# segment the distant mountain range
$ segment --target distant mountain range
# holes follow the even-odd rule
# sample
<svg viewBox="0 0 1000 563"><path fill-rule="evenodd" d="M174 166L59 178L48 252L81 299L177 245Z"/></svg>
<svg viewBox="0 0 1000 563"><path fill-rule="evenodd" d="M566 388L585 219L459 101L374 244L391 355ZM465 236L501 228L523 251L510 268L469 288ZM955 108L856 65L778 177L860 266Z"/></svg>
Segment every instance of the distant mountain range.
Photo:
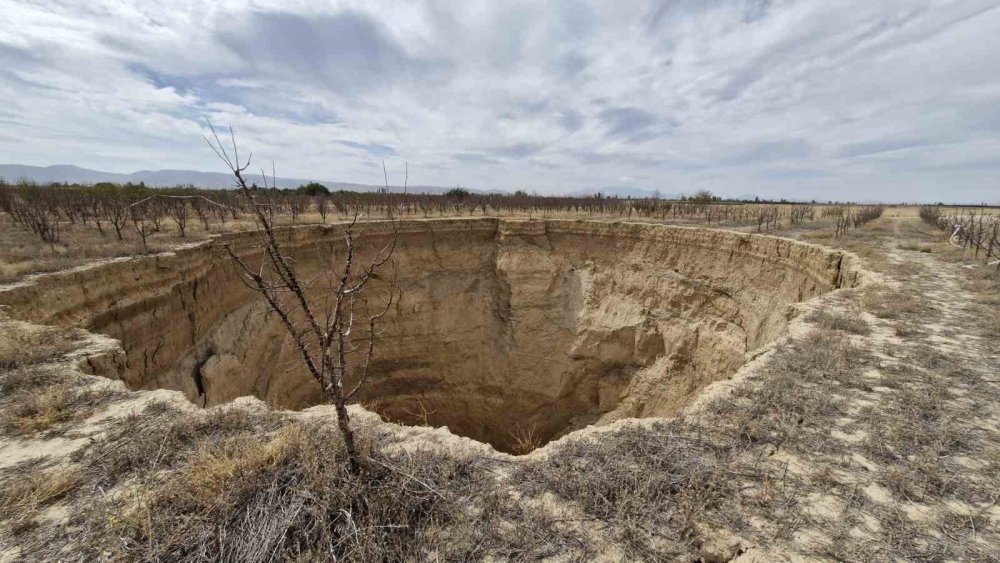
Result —
<svg viewBox="0 0 1000 563"><path fill-rule="evenodd" d="M591 188L572 191L565 194L574 197L588 197L600 194L611 197L616 196L622 198L628 197L635 198L649 198L657 196L662 199L675 199L680 197L680 194L657 193L653 191L627 186L608 186L600 188Z"/></svg>
<svg viewBox="0 0 1000 563"><path fill-rule="evenodd" d="M130 183L137 184L141 182L150 187L170 187L188 184L203 188L233 188L233 180L231 175L222 173L187 170L144 170L126 174L100 171L69 165L56 165L44 167L12 164L2 164L0 168L0 178L13 182L23 178L39 183L64 183L92 184L100 182ZM274 180L279 188L292 188L314 181L321 183L331 190L372 191L385 186L312 179L278 177ZM422 185L412 185L408 188L411 193L442 193L452 188L446 187ZM253 179L262 184L258 176ZM400 190L402 186L390 186Z"/></svg>
<svg viewBox="0 0 1000 563"><path fill-rule="evenodd" d="M203 188L233 188L232 176L224 173L169 169L165 170L144 170L125 174L94 170L71 165L56 165L43 167L13 164L0 164L0 178L13 182L23 178L42 184L51 183L63 183L92 184L104 182L144 184L153 187L170 187L188 184ZM293 188L314 181L321 183L331 190L374 191L384 186L314 179L276 177L276 183L278 188ZM654 196L654 192L626 186L610 186L610 187L576 190L565 195L578 197L589 196L600 193L606 196L645 198ZM411 185L408 190L412 193L422 193L441 194L453 188L431 185ZM466 188L473 192L507 194L515 190ZM667 199L678 195L662 193L660 197ZM402 186L390 186L400 190ZM260 185L259 177L254 177Z"/></svg>

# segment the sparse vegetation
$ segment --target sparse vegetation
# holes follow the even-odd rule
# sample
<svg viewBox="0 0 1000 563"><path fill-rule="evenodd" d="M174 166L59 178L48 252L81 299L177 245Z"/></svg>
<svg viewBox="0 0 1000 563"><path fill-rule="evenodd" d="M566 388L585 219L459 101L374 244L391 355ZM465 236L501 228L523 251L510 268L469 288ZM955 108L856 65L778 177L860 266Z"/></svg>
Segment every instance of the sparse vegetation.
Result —
<svg viewBox="0 0 1000 563"><path fill-rule="evenodd" d="M996 491L1000 489L1000 436L996 433L998 356L990 322L996 319L998 278L989 267L965 268L927 236L887 228L885 216L834 239L834 226L799 232L824 234L880 264L887 282L833 295L806 317L808 332L779 345L748 377L732 382L703 407L670 421L648 421L578 435L535 455L515 460L397 441L379 425L358 425L358 450L371 469L359 475L351 473L340 433L316 420L238 405L201 411L154 403L143 412L115 419L91 444L57 466L50 461L24 463L0 470L0 543L40 559L78 558L188 560L231 559L523 560L551 557L569 559L728 560L749 549L760 560L799 556L855 561L912 560L996 561L1000 557ZM44 358L67 348L54 343L48 351L8 362L0 381L0 414L16 412L13 396L38 397L61 385L78 385L77 376L45 369ZM47 520L46 511L63 508L70 517L62 526ZM521 440L530 444L532 432L521 430Z"/></svg>
<svg viewBox="0 0 1000 563"><path fill-rule="evenodd" d="M144 185L102 183L94 186L38 185L25 181L13 185L0 179L0 231L9 232L14 243L0 252L0 282L16 280L26 274L50 271L77 265L89 260L165 250L193 240L201 240L216 233L253 228L253 213L237 190L208 190L185 186L153 189ZM758 232L833 220L855 228L871 220L882 206L820 205L779 202L755 202L725 201L710 193L698 193L678 201L608 197L598 194L591 197L560 197L532 195L522 189L511 195L473 192L460 186L441 195L401 193L402 189L389 187L376 193L340 191L332 192L322 184L312 183L293 189L253 188L257 198L273 207L276 224L307 222L326 223L329 218L339 221L360 217L369 220L388 218L390 209L385 203L385 192L393 192L392 213L401 218L458 217L563 217L719 225L740 228L753 227Z"/></svg>
<svg viewBox="0 0 1000 563"><path fill-rule="evenodd" d="M241 408L219 408L200 415L180 412L165 403L153 403L140 415L132 415L112 428L107 438L76 455L78 467L57 495L80 495L87 490L134 482L126 491L80 507L62 533L31 546L40 557L55 557L69 548L84 558L259 561L300 559L373 560L476 559L487 553L516 558L532 558L561 553L560 533L545 516L527 515L495 481L487 459L394 448L386 435L366 431L359 434L358 445L369 467L362 475L352 473L340 433L321 422L292 422L268 412L253 413ZM17 500L23 507L17 518L29 518L34 508L59 497L49 493L44 501ZM11 499L42 497L26 484L10 492Z"/></svg>
<svg viewBox="0 0 1000 563"><path fill-rule="evenodd" d="M996 266L1000 271L1000 216L985 209L973 209L963 210L948 214L941 206L925 206L920 208L919 214L923 221L951 234L950 240L951 244L972 255L974 259L981 259L991 266Z"/></svg>
<svg viewBox="0 0 1000 563"><path fill-rule="evenodd" d="M914 294L882 285L871 285L863 289L862 298L863 309L882 319L904 319L917 315L927 316L934 314L934 307L925 300Z"/></svg>
<svg viewBox="0 0 1000 563"><path fill-rule="evenodd" d="M560 448L549 457L521 466L513 478L532 494L551 493L582 510L581 519L592 520L607 528L603 531L616 545L623 545L625 560L689 560L697 557L704 537L698 526L713 521L718 525L721 511L739 506L740 500L735 476L728 464L730 452L695 434L690 427L674 423L656 423L649 426L629 426L599 439L577 439Z"/></svg>
<svg viewBox="0 0 1000 563"><path fill-rule="evenodd" d="M809 320L826 329L837 330L858 335L866 335L870 333L869 325L863 320L857 311L840 312L823 309L816 311L809 316Z"/></svg>
<svg viewBox="0 0 1000 563"><path fill-rule="evenodd" d="M59 372L45 367L23 367L0 373L0 390L4 391L0 402L0 433L15 436L31 435L43 432L57 433L65 428L66 423L88 417L99 406L105 404L121 393L109 385L101 383L88 384L84 382L70 380Z"/></svg>
<svg viewBox="0 0 1000 563"><path fill-rule="evenodd" d="M0 513L6 514L16 530L21 531L33 525L33 520L38 514L40 510L62 499L76 489L81 484L80 471L76 468L45 470L39 463L29 462L14 467L0 484Z"/></svg>
<svg viewBox="0 0 1000 563"><path fill-rule="evenodd" d="M75 331L56 327L33 325L0 320L0 372L30 365L62 355L76 348L80 337Z"/></svg>

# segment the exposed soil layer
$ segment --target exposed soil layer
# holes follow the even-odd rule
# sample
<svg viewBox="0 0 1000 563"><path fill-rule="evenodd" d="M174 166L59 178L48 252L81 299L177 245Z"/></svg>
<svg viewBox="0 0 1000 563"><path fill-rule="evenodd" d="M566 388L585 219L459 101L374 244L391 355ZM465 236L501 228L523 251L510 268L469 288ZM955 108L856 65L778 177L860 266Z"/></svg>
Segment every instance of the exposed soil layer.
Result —
<svg viewBox="0 0 1000 563"><path fill-rule="evenodd" d="M734 374L751 353L782 334L792 313L791 304L858 282L851 255L786 239L711 230L633 223L470 219L404 222L397 252L400 297L389 313L372 375L360 394L360 402L393 422L442 426L505 451L524 451L587 425L629 417L671 416L690 403L706 385ZM92 372L124 380L132 389L178 389L199 405L214 405L252 394L280 408L301 408L321 402L319 387L299 364L296 351L279 322L256 294L244 287L220 249L227 242L243 248L252 262L251 235L238 233L172 253L115 261L91 268L50 275L0 291L0 300L15 318L51 324L78 325L120 340L124 352L90 359ZM310 226L282 231L286 251L293 255L302 278L310 279L329 266L331 253L341 254L341 227ZM387 223L366 224L358 245L371 251L379 249L391 232Z"/></svg>

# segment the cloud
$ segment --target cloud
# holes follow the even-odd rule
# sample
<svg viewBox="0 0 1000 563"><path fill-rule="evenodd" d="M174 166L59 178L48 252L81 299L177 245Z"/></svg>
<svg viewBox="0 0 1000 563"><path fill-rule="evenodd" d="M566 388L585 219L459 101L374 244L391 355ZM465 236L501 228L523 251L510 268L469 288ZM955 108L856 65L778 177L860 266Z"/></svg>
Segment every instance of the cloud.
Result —
<svg viewBox="0 0 1000 563"><path fill-rule="evenodd" d="M200 139L205 121L234 126L241 144L285 175L368 183L381 183L381 159L392 169L407 161L413 183L493 188L528 187L541 193L573 192L628 182L631 188L681 192L707 188L722 194L825 199L896 199L961 197L996 200L1000 163L1000 58L996 57L1000 9L993 0L883 2L798 0L683 0L603 2L582 0L536 4L475 0L459 3L336 0L329 3L225 0L155 3L132 0L55 1L44 4L15 0L4 6L6 25L0 36L0 152L7 161L41 165L66 163L121 172L161 168L217 170L219 165Z"/></svg>
<svg viewBox="0 0 1000 563"><path fill-rule="evenodd" d="M310 16L278 11L253 11L232 17L220 15L215 32L218 42L233 52L253 74L271 76L288 82L289 87L304 83L323 87L338 93L358 94L439 71L444 65L410 56L399 42L392 38L373 17L362 13L347 11L335 14Z"/></svg>
<svg viewBox="0 0 1000 563"><path fill-rule="evenodd" d="M558 118L558 123L566 130L570 132L576 132L582 128L584 121L584 116L578 110L568 109L559 113Z"/></svg>
<svg viewBox="0 0 1000 563"><path fill-rule="evenodd" d="M556 61L554 66L558 74L563 77L570 79L575 77L585 70L589 63L587 58L576 52L569 52L559 57Z"/></svg>
<svg viewBox="0 0 1000 563"><path fill-rule="evenodd" d="M597 117L604 123L610 136L631 136L644 130L658 122L655 115L642 109L631 107L621 107L602 110Z"/></svg>
<svg viewBox="0 0 1000 563"><path fill-rule="evenodd" d="M494 149L492 152L497 155L507 158L514 159L521 159L535 154L544 148L544 144L523 142L517 143Z"/></svg>
<svg viewBox="0 0 1000 563"><path fill-rule="evenodd" d="M368 154L377 157L382 157L397 156L398 154L396 150L388 146L375 143L360 143L342 140L336 142L342 145L362 150Z"/></svg>
<svg viewBox="0 0 1000 563"><path fill-rule="evenodd" d="M474 164L501 164L500 161L490 158L485 155L477 153L457 153L449 156L451 159L458 162Z"/></svg>
<svg viewBox="0 0 1000 563"><path fill-rule="evenodd" d="M780 161L798 161L806 159L813 154L813 149L808 143L799 139L788 139L790 140L765 141L737 148L724 158L722 162L733 165L750 165Z"/></svg>
<svg viewBox="0 0 1000 563"><path fill-rule="evenodd" d="M743 19L744 22L751 23L764 18L767 14L771 6L771 0L749 0L744 4Z"/></svg>
<svg viewBox="0 0 1000 563"><path fill-rule="evenodd" d="M881 139L877 140L853 143L847 144L836 151L836 156L843 158L852 158L868 156L903 150L917 147L921 147L927 144L925 141L914 139Z"/></svg>

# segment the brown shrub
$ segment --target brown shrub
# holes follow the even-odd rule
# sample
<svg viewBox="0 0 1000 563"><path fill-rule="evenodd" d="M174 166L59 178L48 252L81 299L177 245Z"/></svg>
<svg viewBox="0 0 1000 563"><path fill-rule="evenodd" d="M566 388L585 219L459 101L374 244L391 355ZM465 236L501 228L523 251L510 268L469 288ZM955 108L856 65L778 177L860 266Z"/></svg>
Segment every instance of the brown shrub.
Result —
<svg viewBox="0 0 1000 563"><path fill-rule="evenodd" d="M121 395L121 391L106 384L90 384L86 381L70 378L60 372L40 367L18 369L0 374L0 390L5 394L0 400L0 432L17 436L34 434L49 431L59 432L67 422L87 418L100 406Z"/></svg>
<svg viewBox="0 0 1000 563"><path fill-rule="evenodd" d="M600 523L625 550L625 558L632 560L692 560L697 557L702 538L697 522L712 518L710 513L738 502L732 477L726 470L727 449L716 447L674 423L657 423L651 427L627 426L612 433L570 441L546 458L520 466L513 477L530 493L552 492L559 497L580 507L587 518Z"/></svg>
<svg viewBox="0 0 1000 563"><path fill-rule="evenodd" d="M869 286L862 291L862 305L865 310L882 319L901 319L912 316L924 316L932 315L937 311L928 301L919 296L909 293L903 289L896 289L885 286Z"/></svg>
<svg viewBox="0 0 1000 563"><path fill-rule="evenodd" d="M78 487L81 480L79 471L73 468L44 471L35 468L31 471L24 471L17 475L11 475L0 483L0 514L18 526L30 522L37 514L39 509L47 506L63 498Z"/></svg>
<svg viewBox="0 0 1000 563"><path fill-rule="evenodd" d="M832 311L825 309L815 311L807 317L808 321L815 323L821 327L832 330L836 330L859 335L867 335L872 333L868 323L864 321L856 311L844 312Z"/></svg>
<svg viewBox="0 0 1000 563"><path fill-rule="evenodd" d="M81 335L76 331L53 327L11 322L0 321L0 371L11 370L21 366L27 366L51 359L71 351L77 346Z"/></svg>
<svg viewBox="0 0 1000 563"><path fill-rule="evenodd" d="M410 560L478 558L477 553L552 555L560 533L547 531L552 524L518 512L478 458L421 451L392 450L384 437L365 430L358 435L365 462L360 475L348 471L346 453L336 428L315 423L283 425L265 415L240 413L234 408L193 423L174 417L174 431L160 431L159 425L136 420L84 457L94 475L106 467L119 481L147 470L135 495L96 507L81 515L77 523L86 530L84 554L112 553L114 558L144 558L178 560ZM502 527L500 519L521 522ZM171 418L169 408L156 418ZM521 527L533 521L534 531Z"/></svg>

